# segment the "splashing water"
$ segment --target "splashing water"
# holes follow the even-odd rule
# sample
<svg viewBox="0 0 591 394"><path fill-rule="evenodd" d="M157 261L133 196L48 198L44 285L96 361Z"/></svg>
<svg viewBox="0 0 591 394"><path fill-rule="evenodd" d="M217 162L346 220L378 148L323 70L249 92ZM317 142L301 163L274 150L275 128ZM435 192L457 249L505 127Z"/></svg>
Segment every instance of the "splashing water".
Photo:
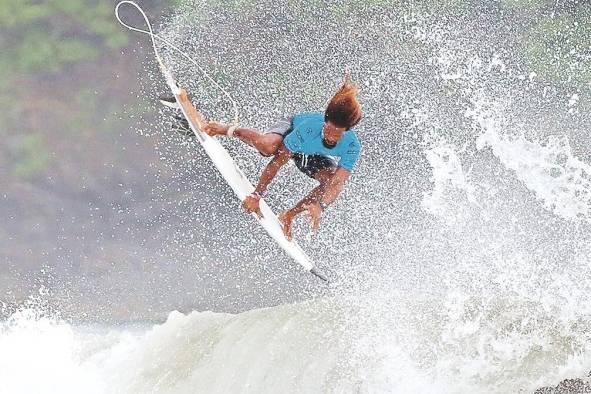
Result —
<svg viewBox="0 0 591 394"><path fill-rule="evenodd" d="M517 176L543 203L544 207L567 219L590 219L591 197L591 166L585 163L573 155L568 141L565 137L551 136L547 144L543 145L528 141L522 136L514 140L501 137L493 131L486 131L477 141L478 148L491 147L494 153L506 167L515 171Z"/></svg>
<svg viewBox="0 0 591 394"><path fill-rule="evenodd" d="M223 4L213 1L187 2L160 32L203 62L203 67L233 92L242 109L242 123L262 130L280 115L303 110L320 110L337 86L345 65L361 83L365 117L358 130L364 147L361 162L342 196L324 217L322 233L301 243L330 272L335 284L327 290L297 281L284 260L256 229L250 229L198 152L189 149L178 178L199 196L179 203L178 214L187 218L170 237L193 240L191 244L170 241L169 252L179 248L199 266L208 264L204 256L214 255L221 271L228 271L262 307L273 271L282 297L293 291L291 300L323 295L310 301L238 313L171 313L165 323L134 328L82 326L22 310L13 314L0 328L0 391L17 392L157 392L165 393L214 392L510 393L529 392L568 377L584 377L591 368L591 298L590 157L587 133L591 125L589 85L548 82L535 72L517 50L537 18L520 16L502 5L460 9L373 2L356 6L342 2L306 1L281 4L266 1ZM230 120L231 109L187 64L162 48L178 79L187 85L198 107L210 118ZM270 189L270 203L282 208L297 201L312 184L290 168ZM266 161L235 140L223 141L250 177L255 180ZM164 162L177 166L179 146L176 140L163 138L160 148ZM158 89L156 72L146 84L147 95ZM255 282L252 272L263 272L266 281ZM202 235L212 230L219 235L214 242ZM170 113L161 112L161 120L168 128ZM26 379L32 373L44 379ZM300 222L298 235L306 230Z"/></svg>

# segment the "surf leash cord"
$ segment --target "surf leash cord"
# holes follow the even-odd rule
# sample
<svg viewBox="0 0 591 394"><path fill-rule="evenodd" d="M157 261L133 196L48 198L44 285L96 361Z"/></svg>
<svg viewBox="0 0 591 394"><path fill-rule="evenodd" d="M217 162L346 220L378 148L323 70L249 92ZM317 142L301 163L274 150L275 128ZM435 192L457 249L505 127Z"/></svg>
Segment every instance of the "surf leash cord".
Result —
<svg viewBox="0 0 591 394"><path fill-rule="evenodd" d="M160 41L167 47L175 51L186 59L196 67L215 87L219 89L228 100L232 103L234 115L233 125L238 125L239 113L237 103L227 91L214 79L192 58L184 51L173 44L164 38L154 33L152 26L147 16L141 7L133 1L127 0L123 0L118 3L115 8L115 15L119 23L130 30L150 36L156 59L162 72L165 77L167 83L175 94L179 94L181 90L174 79L171 72L165 65L156 44L156 40ZM143 18L146 24L148 31L125 23L121 18L120 9L122 5L128 5L136 8Z"/></svg>

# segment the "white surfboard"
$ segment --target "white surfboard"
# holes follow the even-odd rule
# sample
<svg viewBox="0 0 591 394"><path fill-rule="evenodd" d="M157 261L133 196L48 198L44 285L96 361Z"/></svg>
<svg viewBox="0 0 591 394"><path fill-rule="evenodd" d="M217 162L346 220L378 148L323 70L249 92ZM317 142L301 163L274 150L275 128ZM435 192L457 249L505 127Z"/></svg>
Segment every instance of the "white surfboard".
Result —
<svg viewBox="0 0 591 394"><path fill-rule="evenodd" d="M165 39L154 34L150 21L145 13L138 4L130 0L122 0L115 6L115 15L120 24L133 31L139 32L150 36L156 59L169 87L180 105L182 112L203 148L223 177L233 190L240 201L244 200L246 196L250 195L255 189L237 165L224 147L215 139L200 130L199 124L191 120L181 102L179 95L181 91L168 68L163 63L155 43L156 38L192 62L200 69L199 65L181 50ZM323 280L328 281L327 277L317 269L299 245L294 241L290 241L285 237L279 220L263 199L260 199L260 209L263 217L259 218L254 212L253 215L266 231L286 253L305 269ZM138 10L146 23L148 30L138 28L125 23L121 18L119 10L124 3Z"/></svg>
<svg viewBox="0 0 591 394"><path fill-rule="evenodd" d="M242 171L236 164L226 149L214 138L201 131L199 127L188 115L184 107L180 105L182 112L203 148L225 180L232 189L241 202L249 195L254 192L255 188L246 177ZM325 281L328 281L327 277L315 267L309 258L301 248L295 241L289 241L285 236L283 232L282 227L277 217L265 201L261 197L260 204L260 209L263 217L259 218L257 214L252 214L266 231L289 256L308 271ZM177 93L176 89L172 89L179 104L180 99Z"/></svg>

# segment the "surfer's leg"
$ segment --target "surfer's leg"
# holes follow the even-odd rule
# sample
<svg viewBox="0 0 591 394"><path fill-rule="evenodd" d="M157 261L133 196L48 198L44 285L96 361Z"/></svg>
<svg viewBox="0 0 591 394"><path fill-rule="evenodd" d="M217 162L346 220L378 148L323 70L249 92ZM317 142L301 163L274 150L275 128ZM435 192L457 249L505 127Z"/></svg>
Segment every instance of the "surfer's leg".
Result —
<svg viewBox="0 0 591 394"><path fill-rule="evenodd" d="M234 135L244 142L252 146L256 149L264 156L273 156L277 151L286 135L291 131L292 119L290 118L285 118L279 120L274 124L264 133L260 133L256 130L245 128L238 128L234 131Z"/></svg>
<svg viewBox="0 0 591 394"><path fill-rule="evenodd" d="M238 137L242 141L255 148L258 152L264 156L270 156L274 155L283 141L283 137L277 134L269 133L263 134L253 129L243 128L237 128L234 132L234 136Z"/></svg>
<svg viewBox="0 0 591 394"><path fill-rule="evenodd" d="M326 186L330 181L336 170L336 167L329 167L327 168L321 169L316 172L314 176L314 179L318 181L320 184Z"/></svg>
<svg viewBox="0 0 591 394"><path fill-rule="evenodd" d="M284 137L291 129L291 117L277 121L266 133L261 133L256 130L248 128L238 127L234 130L233 135L237 137L242 141L253 147L264 156L271 156L275 154L282 142ZM215 122L211 122L202 130L211 136L218 135L227 135L230 126ZM159 97L160 102L166 106L175 109L180 109L180 105L174 96L164 94ZM184 118L181 118L181 128L190 130L188 123ZM199 112L199 120L201 124L207 124Z"/></svg>
<svg viewBox="0 0 591 394"><path fill-rule="evenodd" d="M255 148L258 152L264 156L271 156L276 153L283 140L283 136L273 133L261 133L254 129L239 127L235 128L226 124L215 122L210 122L206 124L202 130L210 136L227 136L233 128L232 136L236 137L247 144Z"/></svg>
<svg viewBox="0 0 591 394"><path fill-rule="evenodd" d="M302 155L295 154L293 158L296 165L300 171L319 182L319 185L313 189L300 201L292 208L285 211L280 215L280 220L284 226L290 225L292 219L298 214L306 210L306 205L312 201L319 201L329 186L332 176L337 168L337 162L328 157L315 155L310 156L304 159Z"/></svg>
<svg viewBox="0 0 591 394"><path fill-rule="evenodd" d="M315 180L319 182L319 185L315 188L309 193L308 198L312 198L318 201L325 192L335 172L337 167L330 166L320 169L316 171L313 177Z"/></svg>
<svg viewBox="0 0 591 394"><path fill-rule="evenodd" d="M294 162L299 170L307 176L320 182L321 183L335 171L337 167L337 162L333 159L329 157L318 155L305 155L294 153L292 157Z"/></svg>

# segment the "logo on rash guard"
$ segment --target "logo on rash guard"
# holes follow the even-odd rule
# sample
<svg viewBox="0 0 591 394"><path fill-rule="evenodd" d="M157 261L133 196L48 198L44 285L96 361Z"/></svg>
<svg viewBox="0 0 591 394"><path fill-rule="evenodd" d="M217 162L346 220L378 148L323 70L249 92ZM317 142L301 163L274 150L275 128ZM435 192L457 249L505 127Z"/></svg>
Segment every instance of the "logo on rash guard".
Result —
<svg viewBox="0 0 591 394"><path fill-rule="evenodd" d="M298 130L296 133L296 135L298 139L298 141L302 144L304 143L304 139L302 135L301 131Z"/></svg>

